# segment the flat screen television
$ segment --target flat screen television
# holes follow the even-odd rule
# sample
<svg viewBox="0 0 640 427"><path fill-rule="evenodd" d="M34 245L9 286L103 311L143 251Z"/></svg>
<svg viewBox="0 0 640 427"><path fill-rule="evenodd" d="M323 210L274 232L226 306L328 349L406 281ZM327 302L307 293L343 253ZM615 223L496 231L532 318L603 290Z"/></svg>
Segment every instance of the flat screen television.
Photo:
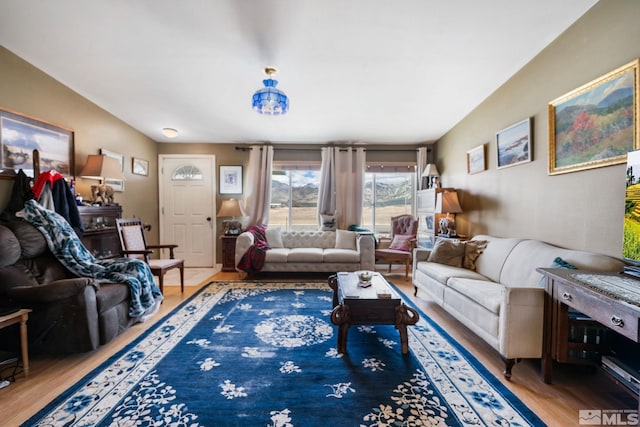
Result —
<svg viewBox="0 0 640 427"><path fill-rule="evenodd" d="M622 257L633 265L624 268L624 273L640 278L640 150L628 152L627 161L626 176L625 209L623 231L623 240Z"/></svg>

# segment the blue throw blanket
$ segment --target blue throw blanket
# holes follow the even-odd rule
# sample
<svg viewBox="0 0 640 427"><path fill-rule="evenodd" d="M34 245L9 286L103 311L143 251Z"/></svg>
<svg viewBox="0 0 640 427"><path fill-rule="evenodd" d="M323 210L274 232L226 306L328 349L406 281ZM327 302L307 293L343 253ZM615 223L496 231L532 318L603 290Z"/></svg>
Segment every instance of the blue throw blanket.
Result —
<svg viewBox="0 0 640 427"><path fill-rule="evenodd" d="M96 259L82 243L67 221L56 212L45 209L34 200L30 200L25 203L25 209L15 214L32 224L42 232L52 253L69 271L78 276L96 279L97 283L123 283L129 286L131 295L129 311L129 317L138 317L144 314L146 310L162 299L162 295L155 283L149 266L144 262L136 259L126 258L106 259L102 260Z"/></svg>

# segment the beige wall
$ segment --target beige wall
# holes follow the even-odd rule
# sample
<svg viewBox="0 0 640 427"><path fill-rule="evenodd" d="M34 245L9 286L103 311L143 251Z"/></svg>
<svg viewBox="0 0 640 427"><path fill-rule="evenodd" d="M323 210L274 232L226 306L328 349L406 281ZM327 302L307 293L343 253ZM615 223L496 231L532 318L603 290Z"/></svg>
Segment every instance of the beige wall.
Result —
<svg viewBox="0 0 640 427"><path fill-rule="evenodd" d="M548 125L547 106L550 101L639 57L640 24L640 2L632 0L600 2L440 140L437 144L437 163L444 186L460 188L464 214L459 216L459 230L468 234L487 233L500 236L516 236L541 239L552 243L577 249L592 250L619 257L621 253L624 206L625 166L619 165L553 176L548 176ZM495 137L496 132L528 117L533 117L534 141L533 162L498 170ZM466 151L481 144L487 144L488 170L478 174L466 175ZM472 68L469 77L473 78Z"/></svg>
<svg viewBox="0 0 640 427"><path fill-rule="evenodd" d="M125 191L115 193L115 201L123 206L123 215L128 216L139 216L153 226L149 239L152 243L157 241L158 205L157 176L157 143L134 129L4 48L0 46L0 106L73 129L75 138L75 174L79 175L88 154L98 154L101 147L124 155L125 159L124 173L126 178ZM131 171L132 156L150 160L150 173L148 177L133 175ZM13 180L0 180L0 210L4 209L10 196ZM85 198L89 198L89 186L98 182L77 178L77 189Z"/></svg>
<svg viewBox="0 0 640 427"><path fill-rule="evenodd" d="M249 147L247 144L196 143L158 143L158 155L181 154L192 154L197 155L206 154L215 156L217 170L221 166L239 165L243 167L243 194L232 197L242 199L246 198L247 182L251 179L247 174L247 169L249 157L249 151L237 150L236 147ZM283 145L275 144L274 161L321 161L320 152L321 145L306 145L302 146L293 144ZM398 162L403 161L412 162L416 160L415 146L395 146L395 147L376 145L367 155L368 160L381 163L388 162ZM231 196L222 196L216 191L216 205L218 209L224 199L231 198ZM218 238L223 232L223 219L216 219ZM219 264L222 258L221 251L221 244L216 244L216 259ZM216 169L216 183L219 177ZM393 150L391 151L373 151L375 150Z"/></svg>

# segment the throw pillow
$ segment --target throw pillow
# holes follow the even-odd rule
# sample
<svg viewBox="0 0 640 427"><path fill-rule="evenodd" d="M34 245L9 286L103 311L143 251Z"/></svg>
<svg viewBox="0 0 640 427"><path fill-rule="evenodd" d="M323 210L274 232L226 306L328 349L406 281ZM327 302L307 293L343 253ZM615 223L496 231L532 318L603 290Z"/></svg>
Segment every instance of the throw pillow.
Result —
<svg viewBox="0 0 640 427"><path fill-rule="evenodd" d="M395 235L390 245L389 244L389 249L393 249L403 251L409 252L410 250L412 240L415 239L416 235Z"/></svg>
<svg viewBox="0 0 640 427"><path fill-rule="evenodd" d="M455 267L462 267L462 263L465 252L465 243L463 242L440 238L441 239L437 239L427 261L443 264Z"/></svg>
<svg viewBox="0 0 640 427"><path fill-rule="evenodd" d="M335 213L333 214L321 214L321 230L324 231L335 231L337 227L337 222L336 218Z"/></svg>
<svg viewBox="0 0 640 427"><path fill-rule="evenodd" d="M465 251L462 264L463 268L475 271L476 269L476 261L477 259L487 246L488 242L483 240L474 240L465 242Z"/></svg>
<svg viewBox="0 0 640 427"><path fill-rule="evenodd" d="M272 227L266 229L265 234L268 244L272 248L283 248L283 244L281 232L281 227Z"/></svg>
<svg viewBox="0 0 640 427"><path fill-rule="evenodd" d="M356 233L352 231L342 230L338 229L336 232L336 248L343 249L356 250Z"/></svg>

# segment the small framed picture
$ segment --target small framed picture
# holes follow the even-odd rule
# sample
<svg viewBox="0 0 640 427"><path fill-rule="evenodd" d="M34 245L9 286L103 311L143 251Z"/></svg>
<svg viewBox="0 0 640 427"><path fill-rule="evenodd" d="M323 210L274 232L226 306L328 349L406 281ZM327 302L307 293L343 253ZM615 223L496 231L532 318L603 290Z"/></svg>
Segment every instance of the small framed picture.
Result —
<svg viewBox="0 0 640 427"><path fill-rule="evenodd" d="M497 169L513 166L532 161L531 119L527 118L496 133L497 161Z"/></svg>
<svg viewBox="0 0 640 427"><path fill-rule="evenodd" d="M149 162L146 160L141 159L137 158L133 157L135 158L132 158L132 173L138 175L148 176L149 172Z"/></svg>
<svg viewBox="0 0 640 427"><path fill-rule="evenodd" d="M473 174L481 172L486 170L485 149L485 143L473 149L466 152L467 161L467 168L468 174Z"/></svg>
<svg viewBox="0 0 640 427"><path fill-rule="evenodd" d="M242 166L220 166L219 171L219 194L242 194L243 189L242 174Z"/></svg>
<svg viewBox="0 0 640 427"><path fill-rule="evenodd" d="M109 157L115 158L119 162L122 172L124 172L124 156L121 154L102 148L100 150L100 154L105 155ZM125 184L124 180L114 179L105 179L105 184L110 185L114 191L124 192Z"/></svg>

